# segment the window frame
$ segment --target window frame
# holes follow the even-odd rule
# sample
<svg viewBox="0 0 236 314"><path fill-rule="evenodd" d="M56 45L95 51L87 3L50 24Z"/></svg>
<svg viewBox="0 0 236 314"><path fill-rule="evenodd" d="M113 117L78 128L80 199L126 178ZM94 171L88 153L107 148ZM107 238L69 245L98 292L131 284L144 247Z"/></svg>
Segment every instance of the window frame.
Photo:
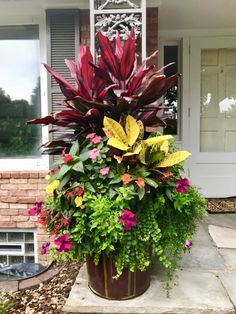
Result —
<svg viewBox="0 0 236 314"><path fill-rule="evenodd" d="M38 25L39 31L39 42L40 52L39 50L40 58L40 75L41 97L41 116L45 116L48 115L48 103L47 78L47 74L44 68L41 64L43 63L47 63L46 28L46 20L44 12L40 12L36 16L31 14L24 16L18 16L20 17L12 16L1 16L0 28L2 26ZM43 171L49 169L49 157L45 155L41 155L43 156L32 158L34 157L8 158L0 158L0 171ZM47 142L49 138L48 127L46 126L42 128L42 143Z"/></svg>

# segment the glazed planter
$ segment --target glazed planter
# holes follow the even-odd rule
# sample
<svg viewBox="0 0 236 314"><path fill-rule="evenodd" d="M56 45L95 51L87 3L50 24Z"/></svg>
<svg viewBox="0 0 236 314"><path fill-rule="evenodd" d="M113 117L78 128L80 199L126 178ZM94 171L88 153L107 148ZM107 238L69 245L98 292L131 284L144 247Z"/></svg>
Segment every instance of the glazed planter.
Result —
<svg viewBox="0 0 236 314"><path fill-rule="evenodd" d="M102 297L107 299L120 300L125 300L137 297L143 293L147 290L150 284L150 271L149 267L146 271L141 271L137 270L133 272L125 269L122 274L117 280L112 277L116 275L116 271L113 258L109 256L104 255L101 259L98 265L95 265L93 257L87 257L88 284L90 289L96 294Z"/></svg>

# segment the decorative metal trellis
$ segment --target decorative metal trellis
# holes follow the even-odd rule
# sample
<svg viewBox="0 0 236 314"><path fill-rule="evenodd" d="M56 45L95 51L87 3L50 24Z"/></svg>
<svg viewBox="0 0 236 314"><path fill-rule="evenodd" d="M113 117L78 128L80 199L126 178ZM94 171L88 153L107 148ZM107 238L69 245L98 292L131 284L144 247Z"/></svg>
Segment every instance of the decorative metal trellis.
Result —
<svg viewBox="0 0 236 314"><path fill-rule="evenodd" d="M134 27L136 36L140 36L141 40L141 57L143 60L146 56L146 0L90 0L90 34L91 50L96 57L99 53L96 41L96 35L98 31L100 31L107 36L108 36L110 40L114 39L118 31L119 31L121 39L125 40L129 34L130 30Z"/></svg>

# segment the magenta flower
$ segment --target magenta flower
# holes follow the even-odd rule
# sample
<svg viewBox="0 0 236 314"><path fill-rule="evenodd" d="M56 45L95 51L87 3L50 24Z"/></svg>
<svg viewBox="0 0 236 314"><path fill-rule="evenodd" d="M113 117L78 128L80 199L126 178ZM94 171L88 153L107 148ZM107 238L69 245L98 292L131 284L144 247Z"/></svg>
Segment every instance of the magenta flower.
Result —
<svg viewBox="0 0 236 314"><path fill-rule="evenodd" d="M89 133L86 137L86 139L93 139L96 135L96 133Z"/></svg>
<svg viewBox="0 0 236 314"><path fill-rule="evenodd" d="M188 240L186 240L184 244L185 249L186 248L190 248L192 246L192 242Z"/></svg>
<svg viewBox="0 0 236 314"><path fill-rule="evenodd" d="M34 207L29 209L28 212L28 213L30 216L34 216L38 215L41 211L42 207L42 202L35 202Z"/></svg>
<svg viewBox="0 0 236 314"><path fill-rule="evenodd" d="M98 149L95 148L89 151L89 158L94 161L99 156L100 152Z"/></svg>
<svg viewBox="0 0 236 314"><path fill-rule="evenodd" d="M102 136L95 136L92 140L91 138L91 143L95 144L99 144L100 143L102 138L100 137Z"/></svg>
<svg viewBox="0 0 236 314"><path fill-rule="evenodd" d="M50 242L45 242L47 243L43 243L42 248L40 250L40 254L44 255L45 254L46 254L50 245Z"/></svg>
<svg viewBox="0 0 236 314"><path fill-rule="evenodd" d="M187 189L191 187L190 186L189 182L187 178L185 178L181 180L177 180L176 182L176 186L177 184L176 190L181 193L185 193L183 194L187 193Z"/></svg>
<svg viewBox="0 0 236 314"><path fill-rule="evenodd" d="M105 168L101 168L99 172L101 173L99 174L106 175L108 174L110 169L108 168L110 167L103 167Z"/></svg>
<svg viewBox="0 0 236 314"><path fill-rule="evenodd" d="M69 236L68 234L63 234L63 235L54 240L54 243L59 246L59 247L55 249L59 252L68 252L70 249L72 245L72 242L68 240Z"/></svg>
<svg viewBox="0 0 236 314"><path fill-rule="evenodd" d="M124 224L124 230L130 230L131 228L136 226L137 220L136 216L129 210L125 209L123 209L122 212L123 214L118 218L119 222L125 223Z"/></svg>

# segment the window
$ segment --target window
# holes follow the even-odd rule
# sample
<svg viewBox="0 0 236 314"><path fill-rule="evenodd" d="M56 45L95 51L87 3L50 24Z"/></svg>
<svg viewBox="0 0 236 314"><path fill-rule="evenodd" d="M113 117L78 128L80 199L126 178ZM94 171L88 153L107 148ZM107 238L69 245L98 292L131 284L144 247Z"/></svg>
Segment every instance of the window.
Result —
<svg viewBox="0 0 236 314"><path fill-rule="evenodd" d="M32 119L41 115L40 88L40 65L39 42L39 29L37 25L29 25L25 26L0 26L0 118L0 158L11 158L40 157L40 152L39 148L41 144L41 127L36 125L26 126L26 121Z"/></svg>
<svg viewBox="0 0 236 314"><path fill-rule="evenodd" d="M0 232L0 264L5 264L28 263L33 263L37 260L36 253L36 243L35 239L37 234L32 230L25 230L25 231L17 229L5 230L1 229Z"/></svg>
<svg viewBox="0 0 236 314"><path fill-rule="evenodd" d="M170 115L166 120L167 126L164 130L164 134L170 134L175 135L179 138L180 134L180 80L178 80L177 84L170 89L166 94L164 98L164 103L168 108L164 110L164 114ZM164 65L174 62L175 64L165 69L164 73L167 77L172 75L180 71L180 47L179 42L165 42L163 46L163 61Z"/></svg>

